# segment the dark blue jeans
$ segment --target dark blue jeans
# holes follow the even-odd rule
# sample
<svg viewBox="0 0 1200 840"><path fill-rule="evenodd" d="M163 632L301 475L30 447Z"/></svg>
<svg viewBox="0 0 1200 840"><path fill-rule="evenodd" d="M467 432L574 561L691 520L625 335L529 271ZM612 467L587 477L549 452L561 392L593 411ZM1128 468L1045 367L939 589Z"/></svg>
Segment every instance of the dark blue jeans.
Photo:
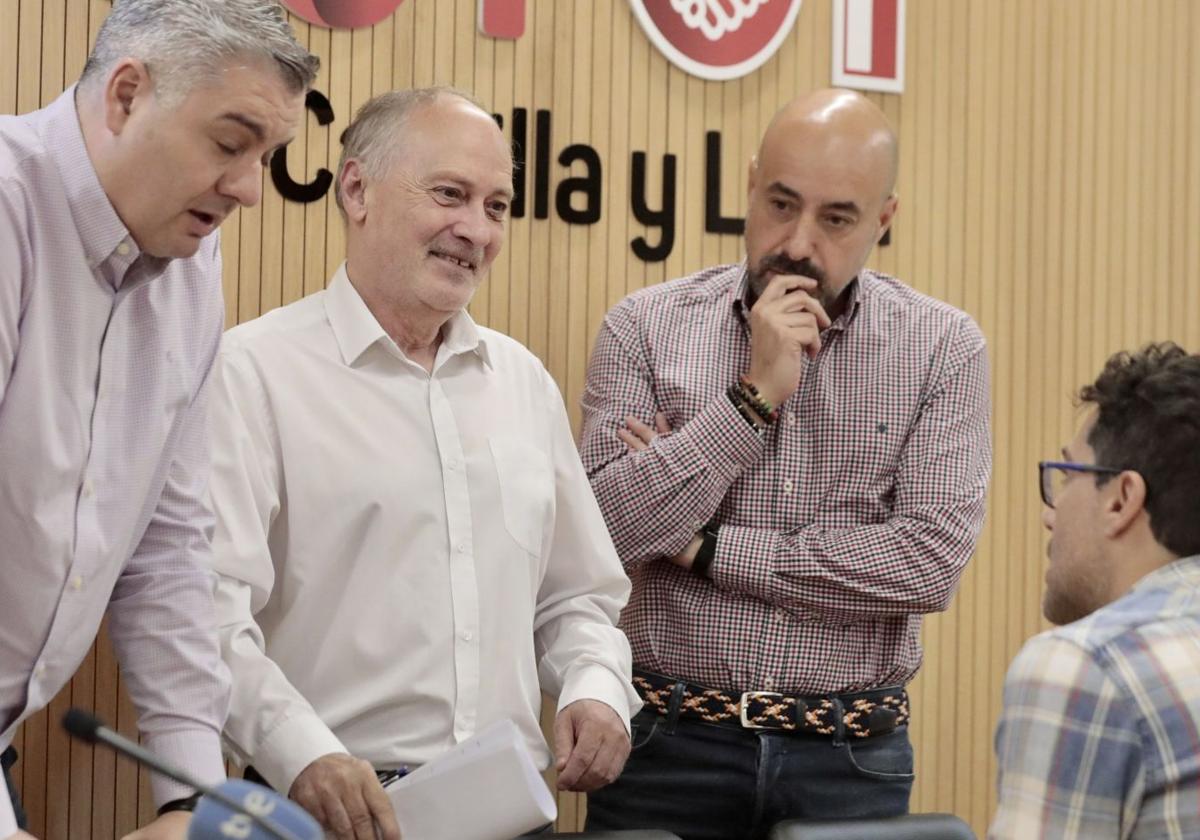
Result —
<svg viewBox="0 0 1200 840"><path fill-rule="evenodd" d="M19 797L10 777L10 769L15 764L18 757L17 751L10 746L0 753L0 768L2 768L4 780L12 803L18 827L23 830L28 828L26 817L22 810Z"/></svg>
<svg viewBox="0 0 1200 840"><path fill-rule="evenodd" d="M745 730L680 719L672 728L666 717L644 709L632 721L633 750L622 774L614 784L588 795L587 830L658 829L673 832L685 840L755 840L766 837L771 826L785 818L825 819L890 817L907 814L913 778L913 753L906 726L879 737L838 741L829 737L762 730Z"/></svg>

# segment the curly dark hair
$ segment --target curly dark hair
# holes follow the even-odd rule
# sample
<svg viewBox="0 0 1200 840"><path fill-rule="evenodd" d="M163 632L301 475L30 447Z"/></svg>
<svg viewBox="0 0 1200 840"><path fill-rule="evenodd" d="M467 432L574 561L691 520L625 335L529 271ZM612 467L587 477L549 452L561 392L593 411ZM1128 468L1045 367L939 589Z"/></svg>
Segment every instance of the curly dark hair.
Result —
<svg viewBox="0 0 1200 840"><path fill-rule="evenodd" d="M1136 352L1122 352L1111 356L1095 382L1080 389L1079 400L1098 409L1095 424L1087 438L1099 464L1140 473L1147 487L1146 507L1152 532L1159 543L1178 557L1200 554L1200 438L1200 355L1189 354L1176 344L1169 342L1149 345ZM1100 484L1111 476L1096 476Z"/></svg>

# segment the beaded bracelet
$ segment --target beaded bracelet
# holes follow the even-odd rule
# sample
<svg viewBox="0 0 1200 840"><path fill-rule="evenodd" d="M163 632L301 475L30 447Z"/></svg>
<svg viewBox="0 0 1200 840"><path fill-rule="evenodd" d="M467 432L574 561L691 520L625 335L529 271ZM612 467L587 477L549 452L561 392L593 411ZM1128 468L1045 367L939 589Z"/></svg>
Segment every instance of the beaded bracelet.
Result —
<svg viewBox="0 0 1200 840"><path fill-rule="evenodd" d="M761 434L767 429L766 421L758 418L750 407L741 389L736 385L732 385L726 390L726 395L732 405L752 429Z"/></svg>
<svg viewBox="0 0 1200 840"><path fill-rule="evenodd" d="M747 404L768 423L773 423L779 418L779 407L774 407L763 397L754 384L743 375L739 379L739 389L745 397Z"/></svg>

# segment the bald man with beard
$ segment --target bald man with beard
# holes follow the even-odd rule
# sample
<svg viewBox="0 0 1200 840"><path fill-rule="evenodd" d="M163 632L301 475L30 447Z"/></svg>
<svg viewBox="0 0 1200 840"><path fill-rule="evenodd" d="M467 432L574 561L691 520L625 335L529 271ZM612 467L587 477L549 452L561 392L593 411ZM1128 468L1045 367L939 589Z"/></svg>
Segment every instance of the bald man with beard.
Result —
<svg viewBox="0 0 1200 840"><path fill-rule="evenodd" d="M635 684L646 703L633 722L633 751L620 780L589 798L589 828L661 827L688 839L760 837L781 818L884 817L906 813L913 779L907 685L921 665L920 616L947 608L982 527L990 466L988 368L984 338L970 316L863 265L896 214L897 140L877 106L853 92L826 89L789 102L772 120L749 167L745 259L636 292L609 312L596 339L584 399L583 461L634 592L620 622L632 645Z"/></svg>

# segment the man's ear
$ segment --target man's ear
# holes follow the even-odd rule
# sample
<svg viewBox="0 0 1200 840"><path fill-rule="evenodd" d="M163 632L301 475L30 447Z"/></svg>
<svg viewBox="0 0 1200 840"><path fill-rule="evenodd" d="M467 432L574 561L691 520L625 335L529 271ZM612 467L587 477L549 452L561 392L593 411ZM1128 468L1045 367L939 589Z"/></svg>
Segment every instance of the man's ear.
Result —
<svg viewBox="0 0 1200 840"><path fill-rule="evenodd" d="M1137 471L1127 470L1115 476L1102 488L1103 494L1101 511L1102 531L1105 537L1114 539L1124 534L1137 522L1140 515L1145 513L1146 485L1143 477Z"/></svg>
<svg viewBox="0 0 1200 840"><path fill-rule="evenodd" d="M877 242L885 236L890 227L898 208L898 194L892 193L885 201L880 213L879 220L879 230L877 238Z"/></svg>
<svg viewBox="0 0 1200 840"><path fill-rule="evenodd" d="M105 123L111 133L117 136L122 132L135 108L153 94L153 87L148 70L143 62L134 58L126 57L119 60L108 75L104 90L104 103Z"/></svg>
<svg viewBox="0 0 1200 840"><path fill-rule="evenodd" d="M747 172L747 203L749 206L749 199L755 187L758 173L758 159L756 155L749 160Z"/></svg>
<svg viewBox="0 0 1200 840"><path fill-rule="evenodd" d="M345 164L339 174L339 193L343 208L349 221L359 223L363 222L367 215L367 184L360 160L351 157Z"/></svg>

